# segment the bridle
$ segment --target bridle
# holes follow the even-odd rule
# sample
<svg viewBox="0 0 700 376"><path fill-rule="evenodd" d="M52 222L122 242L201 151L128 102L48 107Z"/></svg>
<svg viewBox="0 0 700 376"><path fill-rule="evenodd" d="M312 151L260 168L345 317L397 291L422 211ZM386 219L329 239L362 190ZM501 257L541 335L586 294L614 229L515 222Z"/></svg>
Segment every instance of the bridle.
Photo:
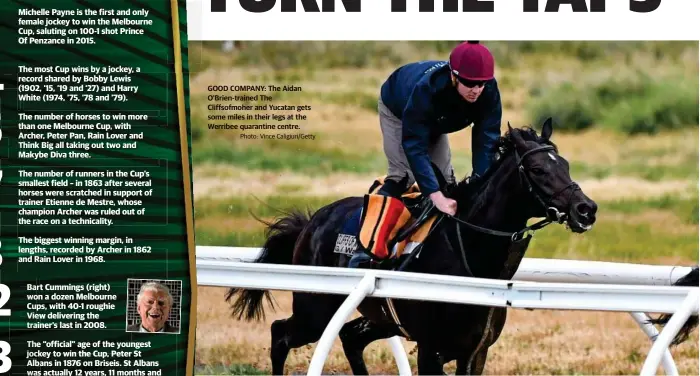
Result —
<svg viewBox="0 0 700 376"><path fill-rule="evenodd" d="M559 212L557 208L551 205L552 200L567 189L572 188L568 202L571 206L571 197L575 191L580 190L580 188L576 182L572 181L567 185L556 192L550 197L547 203L543 200L541 193L541 189L533 189L534 186L522 163L525 157L531 153L543 151L554 150L554 147L550 145L545 145L526 151L521 157L515 149L515 156L521 181L524 180L529 192L533 194L537 200L545 210L546 217L552 221L561 224L567 219L570 207L563 213Z"/></svg>
<svg viewBox="0 0 700 376"><path fill-rule="evenodd" d="M525 168L523 162L527 156L537 152L550 151L556 149L550 145L545 145L526 151L521 157L514 148L515 159L521 182L524 182L528 190L538 201L545 211L546 217L540 221L515 232L507 232L490 229L475 225L451 215L443 214L447 217L454 220L458 223L457 230L459 232L459 224L466 226L474 230L484 233L497 236L508 237L514 242L521 240L526 233L534 234L534 231L538 230L554 222L562 224L567 220L570 207L563 213L551 204L552 200L569 188L572 188L571 194L580 189L577 183L572 181L567 185L553 194L545 201L542 196L542 189L534 185ZM571 195L569 201L569 205L571 205Z"/></svg>

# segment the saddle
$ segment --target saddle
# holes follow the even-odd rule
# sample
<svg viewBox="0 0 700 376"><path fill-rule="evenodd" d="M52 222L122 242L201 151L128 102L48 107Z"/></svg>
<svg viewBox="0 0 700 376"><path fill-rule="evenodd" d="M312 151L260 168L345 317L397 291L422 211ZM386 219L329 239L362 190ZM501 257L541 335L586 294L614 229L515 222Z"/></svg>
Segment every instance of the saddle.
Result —
<svg viewBox="0 0 700 376"><path fill-rule="evenodd" d="M435 214L437 210L431 200L426 196L421 195L417 184L413 184L408 190L404 190L405 182L396 182L379 177L373 183L364 198L363 207L352 213L346 222L337 239L334 252L355 256L355 252L362 252L369 258L370 268L385 269L393 269L398 265L403 256L411 254L425 240L437 217Z"/></svg>
<svg viewBox="0 0 700 376"><path fill-rule="evenodd" d="M414 241L422 242L427 234L435 218L436 209L432 201L428 197L421 194L417 184L415 183L405 192L401 193L398 197L411 217L396 225L397 233L388 241L387 248L391 250L398 246L394 251L395 256L399 257L404 253L406 245L406 241L410 236ZM370 194L377 194L382 187L386 188L384 177L377 178L370 189Z"/></svg>

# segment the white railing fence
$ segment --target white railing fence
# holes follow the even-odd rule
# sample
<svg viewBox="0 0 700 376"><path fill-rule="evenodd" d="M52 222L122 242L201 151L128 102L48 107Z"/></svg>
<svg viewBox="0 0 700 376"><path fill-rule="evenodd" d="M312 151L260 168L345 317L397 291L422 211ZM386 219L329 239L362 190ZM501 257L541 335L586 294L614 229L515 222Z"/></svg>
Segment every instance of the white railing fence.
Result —
<svg viewBox="0 0 700 376"><path fill-rule="evenodd" d="M668 349L673 338L690 315L698 313L700 288L669 286L692 270L688 267L645 265L568 260L524 259L512 281L506 281L400 272L324 267L260 264L251 263L261 250L256 248L217 247L197 246L197 275L198 285L340 294L348 296L328 325L317 345L308 371L308 375L320 375L331 346L342 326L365 297L374 297L446 302L526 309L548 309L629 312L653 343L641 372L642 375L654 375L660 362L666 374L677 375L678 371ZM389 340L401 375L411 375L407 357L398 336ZM660 335L653 325L647 324L647 313L669 313L673 316Z"/></svg>

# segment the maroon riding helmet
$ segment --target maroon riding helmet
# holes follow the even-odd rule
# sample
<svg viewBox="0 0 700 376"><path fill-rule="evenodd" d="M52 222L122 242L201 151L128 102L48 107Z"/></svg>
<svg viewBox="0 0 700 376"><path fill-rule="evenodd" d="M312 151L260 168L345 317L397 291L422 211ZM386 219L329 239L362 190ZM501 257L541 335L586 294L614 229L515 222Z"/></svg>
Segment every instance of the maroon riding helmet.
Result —
<svg viewBox="0 0 700 376"><path fill-rule="evenodd" d="M460 44L452 50L449 60L450 69L455 76L461 81L469 81L475 82L491 80L494 76L494 57L488 49L477 41L468 41Z"/></svg>

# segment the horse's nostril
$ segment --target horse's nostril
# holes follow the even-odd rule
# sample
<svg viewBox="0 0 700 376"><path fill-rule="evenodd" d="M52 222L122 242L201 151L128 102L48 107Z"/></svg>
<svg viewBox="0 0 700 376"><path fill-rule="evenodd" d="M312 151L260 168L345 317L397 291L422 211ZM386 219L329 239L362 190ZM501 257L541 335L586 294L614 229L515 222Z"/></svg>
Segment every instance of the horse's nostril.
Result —
<svg viewBox="0 0 700 376"><path fill-rule="evenodd" d="M576 205L576 210L577 214L585 218L588 218L589 214L591 214L595 213L595 210L585 203L580 203Z"/></svg>
<svg viewBox="0 0 700 376"><path fill-rule="evenodd" d="M596 222L596 217L597 205L591 201L590 203L586 202L582 202L575 205L575 210L581 221L587 224L591 225Z"/></svg>

